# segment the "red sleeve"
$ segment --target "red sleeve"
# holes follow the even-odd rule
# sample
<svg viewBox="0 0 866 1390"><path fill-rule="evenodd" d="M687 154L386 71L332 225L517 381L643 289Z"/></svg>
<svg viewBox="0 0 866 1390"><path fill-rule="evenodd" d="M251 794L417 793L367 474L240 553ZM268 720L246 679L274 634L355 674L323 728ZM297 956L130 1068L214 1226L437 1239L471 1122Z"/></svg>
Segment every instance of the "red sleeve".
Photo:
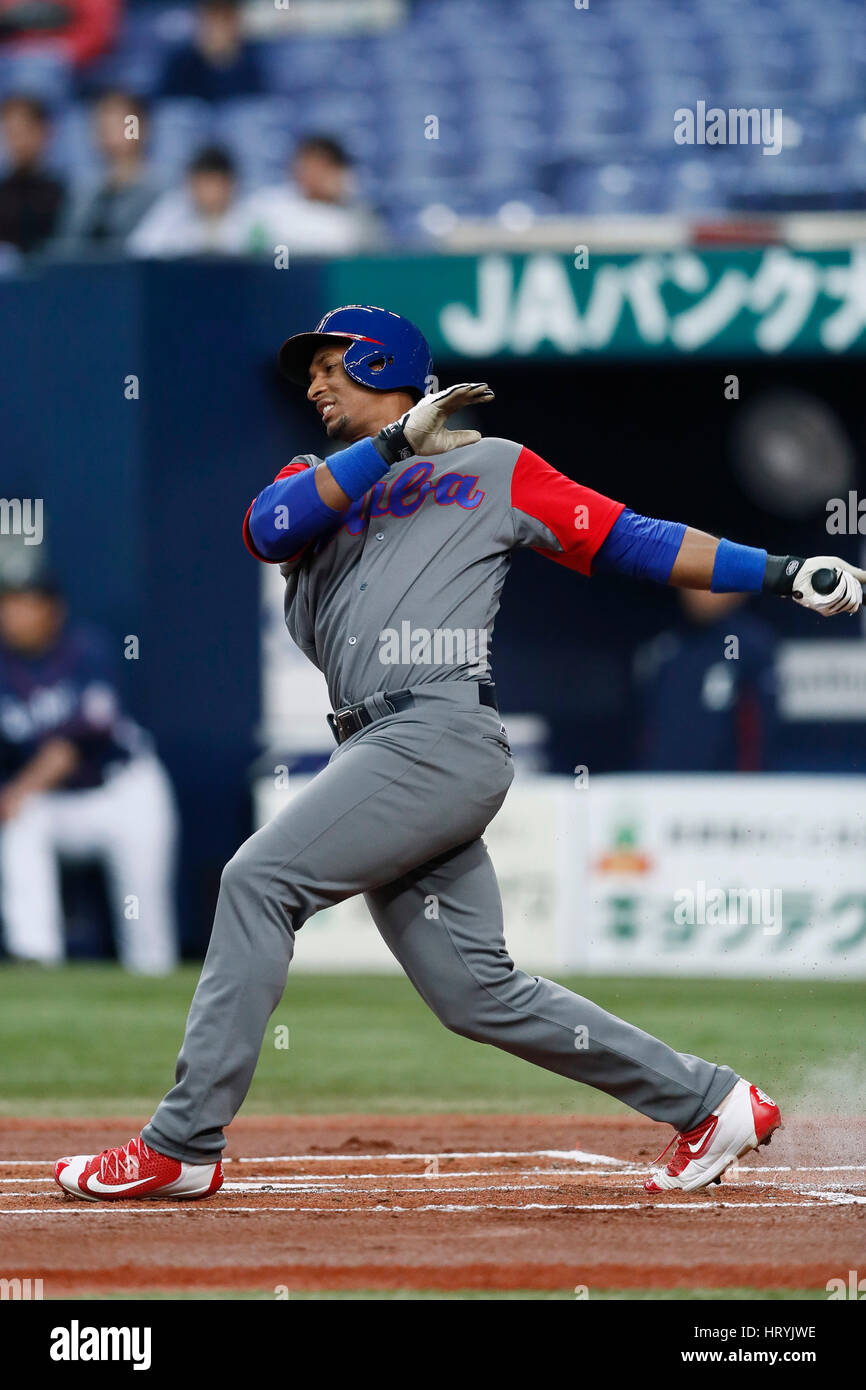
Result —
<svg viewBox="0 0 866 1390"><path fill-rule="evenodd" d="M511 486L511 502L518 544L530 547L573 570L589 576L593 558L625 505L567 478L531 450L523 447L514 468Z"/></svg>
<svg viewBox="0 0 866 1390"><path fill-rule="evenodd" d="M249 518L257 497L250 504L243 522L243 541L250 554L263 563L272 564L281 564L297 558L303 552L304 546L296 554L279 561L271 561L260 555L254 546L249 528ZM304 460L298 459L291 462L278 472L273 482L288 477L301 471L309 466Z"/></svg>

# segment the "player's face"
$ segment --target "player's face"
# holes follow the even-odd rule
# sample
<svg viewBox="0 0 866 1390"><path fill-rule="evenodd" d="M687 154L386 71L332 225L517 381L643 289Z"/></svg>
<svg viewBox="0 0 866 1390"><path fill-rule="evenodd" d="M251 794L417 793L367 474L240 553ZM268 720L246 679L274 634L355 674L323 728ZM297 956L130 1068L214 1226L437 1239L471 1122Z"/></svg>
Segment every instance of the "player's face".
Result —
<svg viewBox="0 0 866 1390"><path fill-rule="evenodd" d="M378 394L353 381L345 371L342 360L345 349L340 345L322 347L315 353L310 366L310 384L307 394L310 401L316 406L329 438L353 442L370 432L369 427L379 412Z"/></svg>
<svg viewBox="0 0 866 1390"><path fill-rule="evenodd" d="M54 597L34 591L17 592L0 596L0 639L11 649L26 652L38 652L50 646L63 623L63 606Z"/></svg>

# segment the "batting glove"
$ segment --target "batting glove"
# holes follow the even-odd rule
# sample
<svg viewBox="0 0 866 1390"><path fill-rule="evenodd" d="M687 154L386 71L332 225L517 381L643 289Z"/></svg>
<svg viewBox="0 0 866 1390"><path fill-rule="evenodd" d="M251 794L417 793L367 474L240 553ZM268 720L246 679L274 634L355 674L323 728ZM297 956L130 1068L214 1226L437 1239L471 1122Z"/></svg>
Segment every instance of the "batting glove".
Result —
<svg viewBox="0 0 866 1390"><path fill-rule="evenodd" d="M792 596L796 602L826 617L844 613L854 614L860 610L863 600L863 584L866 580L866 572L837 557L820 556L806 559L796 574L793 583ZM811 580L818 570L830 570L836 573L837 583L829 593L822 593L814 588Z"/></svg>
<svg viewBox="0 0 866 1390"><path fill-rule="evenodd" d="M373 440L376 449L389 464L416 455L436 455L479 442L481 434L474 430L449 430L446 423L451 415L467 406L488 403L494 399L494 393L486 383L463 383L424 397L398 420L384 428Z"/></svg>

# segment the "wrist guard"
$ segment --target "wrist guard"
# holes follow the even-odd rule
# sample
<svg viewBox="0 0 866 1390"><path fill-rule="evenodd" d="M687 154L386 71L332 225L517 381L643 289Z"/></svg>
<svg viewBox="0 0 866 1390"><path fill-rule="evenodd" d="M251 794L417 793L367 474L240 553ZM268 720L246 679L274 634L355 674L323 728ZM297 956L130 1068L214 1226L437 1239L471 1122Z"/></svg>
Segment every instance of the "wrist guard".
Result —
<svg viewBox="0 0 866 1390"><path fill-rule="evenodd" d="M394 463L413 457L414 451L407 440L403 428L406 417L402 418L384 427L372 440L374 447L389 467Z"/></svg>
<svg viewBox="0 0 866 1390"><path fill-rule="evenodd" d="M805 561L805 557L768 555L763 583L763 590L785 597L791 596L795 579Z"/></svg>

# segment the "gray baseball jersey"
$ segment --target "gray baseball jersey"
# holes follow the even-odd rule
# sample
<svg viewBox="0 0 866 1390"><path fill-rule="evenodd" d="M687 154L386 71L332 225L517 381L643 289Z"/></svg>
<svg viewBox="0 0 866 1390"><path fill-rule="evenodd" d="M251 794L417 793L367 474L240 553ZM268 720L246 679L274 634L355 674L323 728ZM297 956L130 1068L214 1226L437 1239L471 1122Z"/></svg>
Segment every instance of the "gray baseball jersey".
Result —
<svg viewBox="0 0 866 1390"><path fill-rule="evenodd" d="M489 674L488 644L512 549L528 545L585 574L622 506L567 479L530 451L506 440L488 439L441 456L397 464L334 526L285 562L287 627L298 645L325 674L334 708L364 699L375 720L335 748L327 767L240 848L223 872L210 946L188 1019L174 1085L142 1134L157 1151L191 1162L212 1163L225 1143L224 1130L240 1106L252 1079L269 1016L282 996L298 930L320 909L362 892L382 937L425 1002L451 1030L612 1094L643 1113L687 1131L707 1116L736 1083L731 1069L682 1053L556 983L516 969L505 948L499 887L481 835L503 802L513 776L510 749L495 711L479 703L479 682ZM398 711L386 705L383 692L412 687L413 705ZM313 455L294 459L280 477L319 463Z"/></svg>
<svg viewBox="0 0 866 1390"><path fill-rule="evenodd" d="M512 549L530 546L587 575L593 557L624 505L566 478L530 450L506 439L486 438L477 443L428 460L418 458L395 464L361 500L352 504L337 527L308 544L280 567L286 579L285 613L288 630L299 647L325 675L333 708L366 698L369 694L446 680L489 679L492 632ZM282 478L322 462L316 456L299 456L276 476ZM244 533L248 548L256 554L246 523Z"/></svg>

